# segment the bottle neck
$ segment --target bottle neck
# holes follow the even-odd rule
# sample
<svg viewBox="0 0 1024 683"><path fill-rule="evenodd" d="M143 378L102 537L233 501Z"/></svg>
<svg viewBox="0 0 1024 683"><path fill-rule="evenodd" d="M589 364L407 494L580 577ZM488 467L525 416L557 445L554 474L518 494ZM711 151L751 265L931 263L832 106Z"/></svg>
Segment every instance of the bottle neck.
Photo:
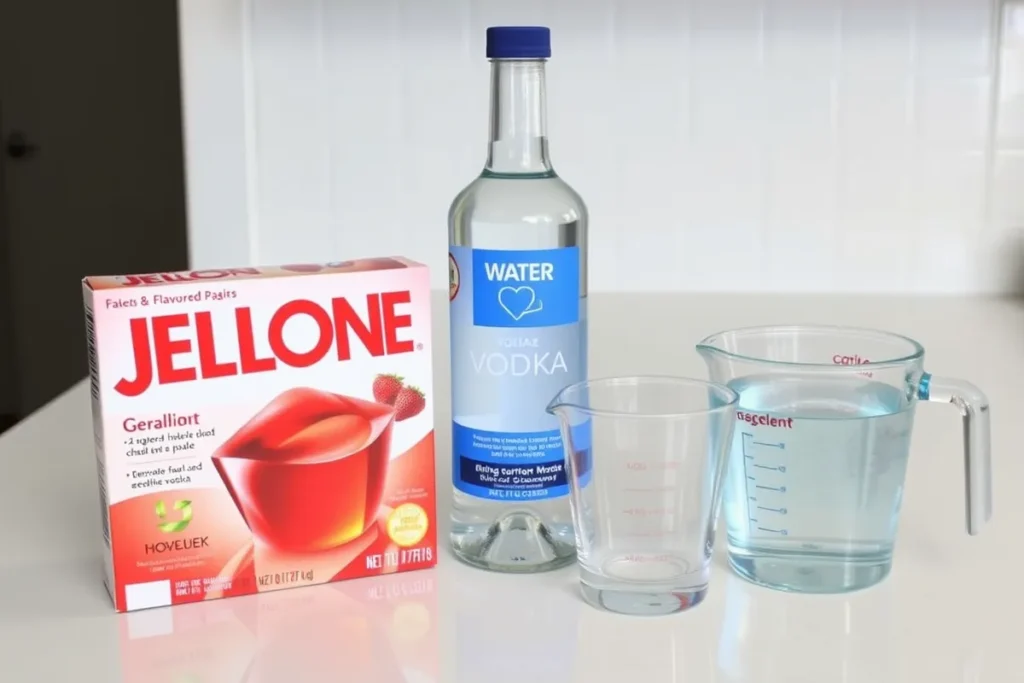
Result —
<svg viewBox="0 0 1024 683"><path fill-rule="evenodd" d="M490 139L488 157L485 171L499 175L550 174L553 170L549 159L546 132L546 108L545 61L540 59L526 60L491 60Z"/></svg>

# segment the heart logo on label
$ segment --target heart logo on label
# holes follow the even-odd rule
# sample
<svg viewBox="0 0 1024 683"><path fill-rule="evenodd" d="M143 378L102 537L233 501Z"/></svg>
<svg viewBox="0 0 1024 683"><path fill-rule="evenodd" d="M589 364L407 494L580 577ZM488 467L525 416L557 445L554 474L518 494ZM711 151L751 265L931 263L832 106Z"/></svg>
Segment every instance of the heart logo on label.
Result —
<svg viewBox="0 0 1024 683"><path fill-rule="evenodd" d="M537 299L535 291L529 286L511 287L507 286L501 288L498 292L498 303L508 314L513 320L518 321L526 315L540 311L543 307L542 302Z"/></svg>

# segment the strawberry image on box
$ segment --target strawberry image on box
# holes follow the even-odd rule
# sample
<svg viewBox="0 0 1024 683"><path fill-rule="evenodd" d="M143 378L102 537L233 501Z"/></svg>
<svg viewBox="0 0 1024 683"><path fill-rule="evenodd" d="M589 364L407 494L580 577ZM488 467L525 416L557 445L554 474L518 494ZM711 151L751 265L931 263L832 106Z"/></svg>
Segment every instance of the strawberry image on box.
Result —
<svg viewBox="0 0 1024 683"><path fill-rule="evenodd" d="M394 405L396 399L403 386L403 378L399 376L391 374L383 374L378 376L374 379L373 388L373 394L374 398L377 402L389 405Z"/></svg>
<svg viewBox="0 0 1024 683"><path fill-rule="evenodd" d="M117 611L129 611L431 567L436 564L436 538L429 273L424 265L398 257L331 263L86 278L83 283L107 584Z"/></svg>

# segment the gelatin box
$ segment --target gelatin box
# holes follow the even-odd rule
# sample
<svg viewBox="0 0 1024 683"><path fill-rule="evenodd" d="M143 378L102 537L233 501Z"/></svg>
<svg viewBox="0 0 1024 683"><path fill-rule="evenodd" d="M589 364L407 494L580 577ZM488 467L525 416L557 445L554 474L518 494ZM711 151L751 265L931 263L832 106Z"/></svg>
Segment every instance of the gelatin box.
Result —
<svg viewBox="0 0 1024 683"><path fill-rule="evenodd" d="M172 605L431 567L436 563L436 538L429 272L424 265L395 257L332 263L87 278L83 282L107 586L118 612Z"/></svg>

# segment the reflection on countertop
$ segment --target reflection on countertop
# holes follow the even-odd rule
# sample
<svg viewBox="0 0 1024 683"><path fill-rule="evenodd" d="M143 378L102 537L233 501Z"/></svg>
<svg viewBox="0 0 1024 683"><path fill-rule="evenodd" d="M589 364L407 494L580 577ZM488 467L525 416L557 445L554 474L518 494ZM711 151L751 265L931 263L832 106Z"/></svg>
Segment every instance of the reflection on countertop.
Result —
<svg viewBox="0 0 1024 683"><path fill-rule="evenodd" d="M724 594L724 608L716 645L716 676L707 679L717 683L788 682L892 683L920 679L935 683L1002 683L1006 678L982 676L985 640L994 645L999 641L998 628L989 629L996 637L990 637L970 623L951 619L943 606L943 589L933 590L919 585L920 596L912 596L895 581L888 581L866 590L842 595L800 595L764 589L722 572L719 586ZM955 590L945 600L965 600L966 596ZM967 612L981 615L968 606ZM929 592L937 599L928 600Z"/></svg>
<svg viewBox="0 0 1024 683"><path fill-rule="evenodd" d="M870 589L844 595L803 595L783 593L746 583L718 562L707 602L690 612L668 617L628 617L602 612L581 602L573 568L545 576L519 577L484 574L453 564L440 577L442 612L455 623L442 640L441 682L454 683L899 683L918 678L934 683L1009 683L1005 673L1014 670L1011 621L991 619L991 605L972 600L961 591L949 592L940 576L925 577L908 584L897 563L896 577ZM954 600L956 618L942 606Z"/></svg>
<svg viewBox="0 0 1024 683"><path fill-rule="evenodd" d="M1017 562L1003 562L1019 551L995 521L990 541L908 525L890 577L870 589L845 595L791 595L755 586L731 574L722 557L717 557L707 600L692 611L667 617L626 617L598 611L581 601L576 568L534 576L501 575L468 568L443 554L440 568L117 615L91 576L47 570L41 565L9 569L0 585L20 585L24 601L0 603L0 680L30 683L71 680L110 683L828 683L901 683L919 679L934 683L1009 683L1020 680Z"/></svg>
<svg viewBox="0 0 1024 683"><path fill-rule="evenodd" d="M124 682L171 683L312 683L346 681L362 683L439 683L435 573L418 572L324 585L131 613L120 616L120 645L122 676Z"/></svg>
<svg viewBox="0 0 1024 683"><path fill-rule="evenodd" d="M549 681L568 682L571 678L578 647L578 625L583 605L570 590L577 575L575 566L551 573L520 576L485 572L453 562L448 565L441 584L442 604L452 623L452 640L446 643L452 656L445 662L443 683L545 683Z"/></svg>

